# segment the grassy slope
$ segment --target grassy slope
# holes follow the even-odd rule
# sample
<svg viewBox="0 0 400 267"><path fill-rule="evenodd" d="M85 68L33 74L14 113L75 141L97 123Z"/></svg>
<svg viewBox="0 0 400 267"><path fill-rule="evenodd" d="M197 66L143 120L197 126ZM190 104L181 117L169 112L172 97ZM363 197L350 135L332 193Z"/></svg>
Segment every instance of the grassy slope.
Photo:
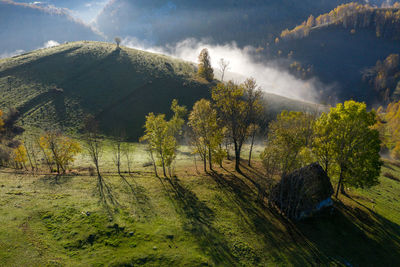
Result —
<svg viewBox="0 0 400 267"><path fill-rule="evenodd" d="M116 50L113 44L94 42L75 42L47 49L38 50L16 57L0 60L0 108L5 108L11 106L18 107L22 114L20 122L27 127L32 126L44 129L58 124L68 129L75 130L81 125L83 114L92 113L98 117L106 133L112 134L113 129L120 127L125 128L131 138L135 140L141 135L145 117L149 112L162 113L168 112L172 99L177 98L181 104L185 104L190 108L193 103L200 98L209 97L212 84L198 80L195 75L195 68L193 64L161 55L149 53L124 47L120 50ZM271 97L273 104L273 113L283 108L301 107L308 104L272 95L266 95L267 100ZM9 81L11 81L11 90L9 90ZM53 88L62 89L57 91Z"/></svg>
<svg viewBox="0 0 400 267"><path fill-rule="evenodd" d="M255 187L249 179L230 171L234 167L232 162L224 162L225 169L216 168L216 174L209 176L196 172L191 159L183 152L178 156L177 179L159 179L153 176L150 168L141 167L147 160L141 147L137 146L135 156L135 173L131 176L124 174L122 178L114 173L104 172L104 178L111 187L115 205L109 205L110 214L99 203L96 188L96 179L85 175L60 177L57 182L53 176L37 176L0 172L0 266L42 266L47 264L55 266L112 266L145 265L198 266L202 265L233 266L271 266L342 265L349 263L355 266L395 266L400 264L400 208L399 197L400 183L381 176L381 184L371 190L353 190L349 193L354 200L342 197L346 207L338 202L332 215L324 214L320 217L295 224L289 223L274 212L256 202ZM113 171L111 154L107 152L103 160L103 170ZM384 170L400 176L400 168L387 162ZM247 177L254 177L260 175L257 169L244 169ZM87 166L88 160L82 156L76 169ZM371 199L377 203L372 207Z"/></svg>
<svg viewBox="0 0 400 267"><path fill-rule="evenodd" d="M138 135L143 124L144 115L151 111L158 112L164 112L169 109L169 105L174 97L186 104L190 104L198 98L208 96L209 85L193 80L194 67L188 63L163 56L130 49L115 50L115 45L105 43L85 42L76 42L48 49L35 51L22 56L0 61L0 85L2 89L2 107L10 105L19 107L23 112L24 121L30 124L41 126L46 123L51 125L55 122L74 128L78 126L84 113L92 113L99 117L106 131L116 126L115 122L129 126L128 131L133 135ZM12 91L7 91L7 80L10 76L12 81ZM63 93L50 92L53 87L62 89Z"/></svg>

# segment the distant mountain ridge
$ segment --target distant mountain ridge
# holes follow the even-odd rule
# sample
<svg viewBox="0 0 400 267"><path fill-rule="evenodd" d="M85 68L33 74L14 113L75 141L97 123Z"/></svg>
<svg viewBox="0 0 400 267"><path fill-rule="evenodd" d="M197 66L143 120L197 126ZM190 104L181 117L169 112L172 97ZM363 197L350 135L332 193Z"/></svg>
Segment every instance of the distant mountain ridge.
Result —
<svg viewBox="0 0 400 267"><path fill-rule="evenodd" d="M282 39L274 46L275 56L279 54L278 58L284 58L290 62L293 72L305 76L316 76L326 84L334 84L333 88L322 93L322 99L329 99L333 102L353 99L366 102L371 105L379 105L398 99L400 91L399 77L400 64L398 60L400 52L400 44L398 40L400 36L400 6L378 8L355 4L338 7L330 12L316 17L311 17L303 23L291 30L283 31L281 35Z"/></svg>
<svg viewBox="0 0 400 267"><path fill-rule="evenodd" d="M2 0L0 3L0 23L1 27L0 34L0 55L12 54L16 51L29 51L41 47L47 42L51 40L61 43L69 41L88 40L103 40L102 35L93 28L74 18L65 10L59 8L22 3L18 3L11 1Z"/></svg>
<svg viewBox="0 0 400 267"><path fill-rule="evenodd" d="M113 0L105 7L96 20L95 26L110 38L118 35L122 37L131 36L158 45L164 45L168 43L174 43L190 37L199 38L209 38L216 43L224 43L234 41L241 45L264 45L271 40L273 34L299 23L310 14L324 13L342 3L351 2L347 0L324 0L320 1L308 0L303 1L287 0L272 0L268 1L254 0L191 1L183 0L168 1L154 0Z"/></svg>

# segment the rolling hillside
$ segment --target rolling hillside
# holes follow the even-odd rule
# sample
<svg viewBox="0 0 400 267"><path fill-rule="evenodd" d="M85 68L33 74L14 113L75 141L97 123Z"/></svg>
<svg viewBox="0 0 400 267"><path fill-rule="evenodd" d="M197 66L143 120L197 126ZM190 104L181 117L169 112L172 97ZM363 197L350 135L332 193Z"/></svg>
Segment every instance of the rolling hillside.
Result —
<svg viewBox="0 0 400 267"><path fill-rule="evenodd" d="M61 127L68 130L76 131L81 125L83 116L90 113L98 118L105 133L110 134L117 128L122 128L126 130L130 139L135 140L141 135L145 117L149 112L162 113L168 112L171 101L175 98L190 108L197 99L209 97L211 88L214 84L197 80L194 64L164 56L127 48L117 49L114 44L94 42L74 42L51 48L38 50L22 55L7 59L0 60L0 108L15 107L21 112L20 123L27 127L48 128ZM282 109L302 109L313 105L273 95L266 95L266 103L270 107L269 111L271 117Z"/></svg>
<svg viewBox="0 0 400 267"><path fill-rule="evenodd" d="M306 22L292 30L275 46L276 54L281 53L282 57L289 58L290 63L295 63L294 67L305 70L310 69L312 73L299 73L307 75L316 76L324 83L333 85L331 89L323 92L323 98L342 101L350 98L360 101L365 101L373 106L392 100L396 100L394 93L398 79L397 70L399 66L399 62L387 63L392 66L384 70L385 60L392 54L400 54L400 47L398 31L400 25L397 16L399 8L369 8L364 11L348 12L346 16L337 19L338 15L333 12L322 15L322 19L330 16L335 18L333 22L307 28ZM383 77L382 82L377 79L379 72ZM393 18L389 17L387 12L393 13Z"/></svg>

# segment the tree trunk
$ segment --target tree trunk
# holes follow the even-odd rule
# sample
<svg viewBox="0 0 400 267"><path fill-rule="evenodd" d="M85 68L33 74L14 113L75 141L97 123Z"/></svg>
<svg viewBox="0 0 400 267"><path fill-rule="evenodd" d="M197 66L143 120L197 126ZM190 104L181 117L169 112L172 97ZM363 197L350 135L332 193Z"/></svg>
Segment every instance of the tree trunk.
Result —
<svg viewBox="0 0 400 267"><path fill-rule="evenodd" d="M235 153L235 170L240 173L241 173L240 166L240 155L241 149L239 145L238 145L236 141L234 141Z"/></svg>
<svg viewBox="0 0 400 267"><path fill-rule="evenodd" d="M162 157L162 165L164 177L167 177L166 172L165 166L164 157Z"/></svg>
<svg viewBox="0 0 400 267"><path fill-rule="evenodd" d="M208 150L209 163L209 167L211 171L213 170L212 163L212 155L210 147Z"/></svg>
<svg viewBox="0 0 400 267"><path fill-rule="evenodd" d="M229 147L227 142L226 141L225 146L227 154L227 160L230 160Z"/></svg>
<svg viewBox="0 0 400 267"><path fill-rule="evenodd" d="M207 173L206 166L206 156L204 153L203 158L204 172Z"/></svg>
<svg viewBox="0 0 400 267"><path fill-rule="evenodd" d="M250 149L249 156L248 166L251 167L251 163L252 153L254 143L255 135L255 131L252 136Z"/></svg>
<svg viewBox="0 0 400 267"><path fill-rule="evenodd" d="M343 173L342 169L340 172L340 175L338 183L336 192L335 196L336 200L338 197L339 191L342 185Z"/></svg>
<svg viewBox="0 0 400 267"><path fill-rule="evenodd" d="M194 161L195 165L196 173L199 173L197 165L196 155L194 153Z"/></svg>
<svg viewBox="0 0 400 267"><path fill-rule="evenodd" d="M34 145L31 146L32 150L32 155L36 170L37 172L39 168L38 167L37 159L35 153L33 146Z"/></svg>
<svg viewBox="0 0 400 267"><path fill-rule="evenodd" d="M155 174L156 177L159 177L157 171L156 163L155 162L152 151L150 151L150 155L152 160Z"/></svg>
<svg viewBox="0 0 400 267"><path fill-rule="evenodd" d="M29 153L27 148L25 145L26 152L27 150L27 155L29 163L31 167L32 173L34 170L34 166L31 159L30 153Z"/></svg>

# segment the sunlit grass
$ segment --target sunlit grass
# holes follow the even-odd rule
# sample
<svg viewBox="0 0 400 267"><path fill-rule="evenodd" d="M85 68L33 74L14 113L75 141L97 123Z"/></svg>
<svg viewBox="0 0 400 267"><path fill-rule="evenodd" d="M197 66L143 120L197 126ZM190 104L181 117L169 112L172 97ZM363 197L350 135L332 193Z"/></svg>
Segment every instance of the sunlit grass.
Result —
<svg viewBox="0 0 400 267"><path fill-rule="evenodd" d="M197 173L189 147L181 147L174 173L176 178L155 178L152 167L142 167L149 159L143 144L134 144L134 162L131 176L126 172L124 162L122 177L117 174L112 158L111 142L104 147L101 168L105 182L110 186L115 204L101 205L96 185L98 177L88 176L86 168L91 164L86 155L81 154L70 169L78 170L78 175L66 175L57 178L53 175L33 175L4 169L0 174L0 252L1 266L52 265L81 266L156 265L189 266L212 265L279 266L304 266L312 263L318 265L341 265L347 262L355 266L379 265L383 262L397 263L400 254L399 239L399 208L398 195L400 183L381 176L381 184L370 190L353 190L349 192L352 199L340 196L346 207L339 203L335 212L314 219L292 224L273 211L256 201L256 189L250 180L263 173L256 152L254 165L259 167L252 169L243 167L246 177L233 172L233 162L224 161L224 169L215 166L215 174L204 174L200 165ZM383 171L392 171L395 176L400 174L398 167L388 163ZM370 199L378 203L373 208ZM262 148L256 147L255 152Z"/></svg>

